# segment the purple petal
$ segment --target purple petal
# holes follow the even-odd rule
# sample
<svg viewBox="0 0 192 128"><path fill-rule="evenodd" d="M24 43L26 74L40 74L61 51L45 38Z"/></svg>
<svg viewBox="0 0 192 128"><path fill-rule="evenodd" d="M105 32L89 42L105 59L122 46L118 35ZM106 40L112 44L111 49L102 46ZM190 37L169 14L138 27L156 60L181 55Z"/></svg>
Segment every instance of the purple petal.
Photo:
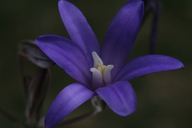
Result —
<svg viewBox="0 0 192 128"><path fill-rule="evenodd" d="M41 36L36 39L36 42L37 44L44 53L58 65L62 68L72 77L78 81L85 85L90 85L91 81L91 75L89 63L85 55L79 46L70 40L63 37L52 35L44 35L46 36Z"/></svg>
<svg viewBox="0 0 192 128"><path fill-rule="evenodd" d="M124 64L130 53L136 38L137 34L139 30L143 15L144 10L144 6L142 1L140 0L130 0L121 8L112 21L109 26L106 34L104 39L101 53L101 57L104 62L105 65L111 64L114 65L114 69L112 71L112 78L113 78Z"/></svg>
<svg viewBox="0 0 192 128"><path fill-rule="evenodd" d="M88 89L82 85L78 83L74 83L70 85L69 85L66 87L60 92L52 103L47 112L45 119L45 128L52 128L65 118L65 117L78 107L89 99L96 95L96 94Z"/></svg>
<svg viewBox="0 0 192 128"><path fill-rule="evenodd" d="M114 112L122 116L126 116L134 112L136 109L137 104L136 95L133 88L132 88L131 84L127 81L119 81L111 85L108 85L105 87L97 89L96 92L106 103Z"/></svg>
<svg viewBox="0 0 192 128"><path fill-rule="evenodd" d="M75 6L69 2L64 0L60 0L58 4L61 17L66 28L72 40L76 43L82 48L86 55L91 65L89 66L93 66L92 52L94 51L100 54L100 47L96 37L94 33L88 23L86 19L80 10Z"/></svg>
<svg viewBox="0 0 192 128"><path fill-rule="evenodd" d="M163 71L172 70L182 68L184 68L184 65L178 60L174 58L168 56L160 55L145 55L147 56L142 56L134 59L128 62L121 70L117 76L114 81L124 80L128 80L141 76L151 73Z"/></svg>

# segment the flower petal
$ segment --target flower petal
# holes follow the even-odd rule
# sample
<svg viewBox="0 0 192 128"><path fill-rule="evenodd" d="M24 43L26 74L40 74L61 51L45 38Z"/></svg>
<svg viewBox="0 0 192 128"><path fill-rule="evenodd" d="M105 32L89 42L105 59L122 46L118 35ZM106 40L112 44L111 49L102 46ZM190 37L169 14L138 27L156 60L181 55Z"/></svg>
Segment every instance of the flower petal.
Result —
<svg viewBox="0 0 192 128"><path fill-rule="evenodd" d="M104 39L101 53L101 57L105 65L111 64L114 65L114 69L112 71L112 78L113 78L124 64L130 53L133 45L137 36L137 34L139 30L143 15L144 10L144 6L142 1L140 0L130 0L121 8L112 21L109 26L106 34Z"/></svg>
<svg viewBox="0 0 192 128"><path fill-rule="evenodd" d="M96 54L100 54L100 47L96 37L93 31L89 25L86 19L80 10L70 2L64 0L60 0L58 4L61 17L66 28L72 40L76 43L82 48L86 55L91 65L89 66L93 66L92 52L94 51L98 53Z"/></svg>
<svg viewBox="0 0 192 128"><path fill-rule="evenodd" d="M86 57L85 56L85 55L79 46L75 44L75 43L68 39L63 37L52 35L44 35L46 36L41 36L36 39L36 42L37 44L44 53L58 65L62 68L72 77L78 81L85 85L90 85L91 81L91 76L90 67Z"/></svg>
<svg viewBox="0 0 192 128"><path fill-rule="evenodd" d="M172 57L167 56L163 55L144 55L146 56L141 56L134 59L128 62L121 70L117 76L114 81L124 80L128 80L141 76L151 73L163 71L172 70L182 68L184 68L184 65L178 60Z"/></svg>
<svg viewBox="0 0 192 128"><path fill-rule="evenodd" d="M52 103L47 112L45 119L45 128L52 128L65 118L65 117L82 104L89 99L96 95L97 94L93 92L88 89L82 85L78 83L74 83L72 84L71 84L66 87L60 92Z"/></svg>
<svg viewBox="0 0 192 128"><path fill-rule="evenodd" d="M106 103L114 112L122 116L126 116L134 112L136 109L137 104L136 95L133 88L132 88L131 84L127 81L119 81L111 85L108 85L105 87L97 89L96 92Z"/></svg>

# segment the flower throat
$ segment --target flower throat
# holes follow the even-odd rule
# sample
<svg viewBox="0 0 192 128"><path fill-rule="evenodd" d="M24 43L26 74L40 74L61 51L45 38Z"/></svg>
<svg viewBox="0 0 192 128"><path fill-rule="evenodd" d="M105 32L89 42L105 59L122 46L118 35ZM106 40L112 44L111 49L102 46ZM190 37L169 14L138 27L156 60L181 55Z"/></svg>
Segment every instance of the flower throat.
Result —
<svg viewBox="0 0 192 128"><path fill-rule="evenodd" d="M107 65L107 66L103 64L103 62L96 52L94 52L93 50L92 55L94 61L94 65L90 70L92 73L92 83L93 89L97 89L99 87L106 85L111 84L112 80L111 82L111 70L115 67L112 65Z"/></svg>

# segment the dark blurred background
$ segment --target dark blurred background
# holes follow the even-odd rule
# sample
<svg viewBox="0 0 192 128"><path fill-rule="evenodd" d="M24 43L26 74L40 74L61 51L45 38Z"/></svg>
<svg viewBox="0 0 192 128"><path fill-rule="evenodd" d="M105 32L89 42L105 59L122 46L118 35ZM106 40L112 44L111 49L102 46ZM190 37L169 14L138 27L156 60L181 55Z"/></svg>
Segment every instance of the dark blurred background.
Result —
<svg viewBox="0 0 192 128"><path fill-rule="evenodd" d="M116 114L108 108L104 111L96 116L80 122L65 126L65 128L77 128L81 127L86 128L104 128L108 127L113 128L192 128L192 49L192 1L190 0L179 1L173 0L161 0L163 6L159 21L156 51L157 54L162 54L174 57L182 61L185 66L184 70L169 71L151 74L146 76L134 79L130 81L137 95L138 105L136 112L130 116L122 117ZM19 75L18 60L18 45L21 40L26 39L34 39L41 35L52 34L69 37L60 17L57 5L58 0L1 0L0 3L0 85L0 107L2 108L23 122L25 121L24 110L24 96L21 79ZM84 14L95 33L100 43L102 43L104 35L110 22L119 9L128 0L68 0L75 4ZM52 69L52 80L44 106L44 114L45 114L49 106L59 92L66 86L71 83L75 82L75 80L68 76L62 69L55 65ZM129 59L148 54L152 19L152 13L151 13L142 27L139 33ZM89 100L88 101L69 115L67 118L71 118L82 114L92 110L92 107ZM14 128L14 125L0 114L0 128ZM30 74L33 74L37 67L27 61L25 63L27 70Z"/></svg>

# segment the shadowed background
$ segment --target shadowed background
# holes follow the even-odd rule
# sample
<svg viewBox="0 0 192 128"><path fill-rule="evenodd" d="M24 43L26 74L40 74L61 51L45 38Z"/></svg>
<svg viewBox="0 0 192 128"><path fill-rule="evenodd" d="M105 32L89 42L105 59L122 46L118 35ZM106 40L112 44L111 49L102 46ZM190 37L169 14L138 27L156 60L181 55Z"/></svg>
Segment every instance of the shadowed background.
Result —
<svg viewBox="0 0 192 128"><path fill-rule="evenodd" d="M192 78L192 22L192 1L190 0L181 1L169 0L162 0L163 8L159 20L156 53L171 56L180 60L184 63L186 70L181 70L169 71L151 74L130 81L137 95L138 105L136 112L130 116L122 117L116 114L108 108L94 117L88 119L74 124L65 126L65 128L77 128L81 127L86 128L107 128L105 127L117 128L192 128L192 92L192 88L191 84ZM23 122L25 121L24 110L24 96L21 80L19 73L17 57L18 47L19 42L24 39L34 39L40 35L53 34L70 38L69 37L60 17L57 5L57 0L11 0L7 1L0 1L0 41L1 45L0 50L0 106L14 116ZM77 6L84 14L96 35L101 44L105 33L110 22L119 9L128 0L68 0ZM62 69L55 65L52 69L52 81L44 105L44 114L45 114L49 106L59 92L67 85L76 81L65 73ZM151 13L142 27L139 33L135 44L129 58L130 59L143 55L148 54L152 17L152 13ZM92 108L90 101L88 101L73 112L67 117L69 119L90 111ZM3 128L13 128L14 125L0 114L0 126ZM28 62L27 60L25 63L28 74L33 74L37 67Z"/></svg>

